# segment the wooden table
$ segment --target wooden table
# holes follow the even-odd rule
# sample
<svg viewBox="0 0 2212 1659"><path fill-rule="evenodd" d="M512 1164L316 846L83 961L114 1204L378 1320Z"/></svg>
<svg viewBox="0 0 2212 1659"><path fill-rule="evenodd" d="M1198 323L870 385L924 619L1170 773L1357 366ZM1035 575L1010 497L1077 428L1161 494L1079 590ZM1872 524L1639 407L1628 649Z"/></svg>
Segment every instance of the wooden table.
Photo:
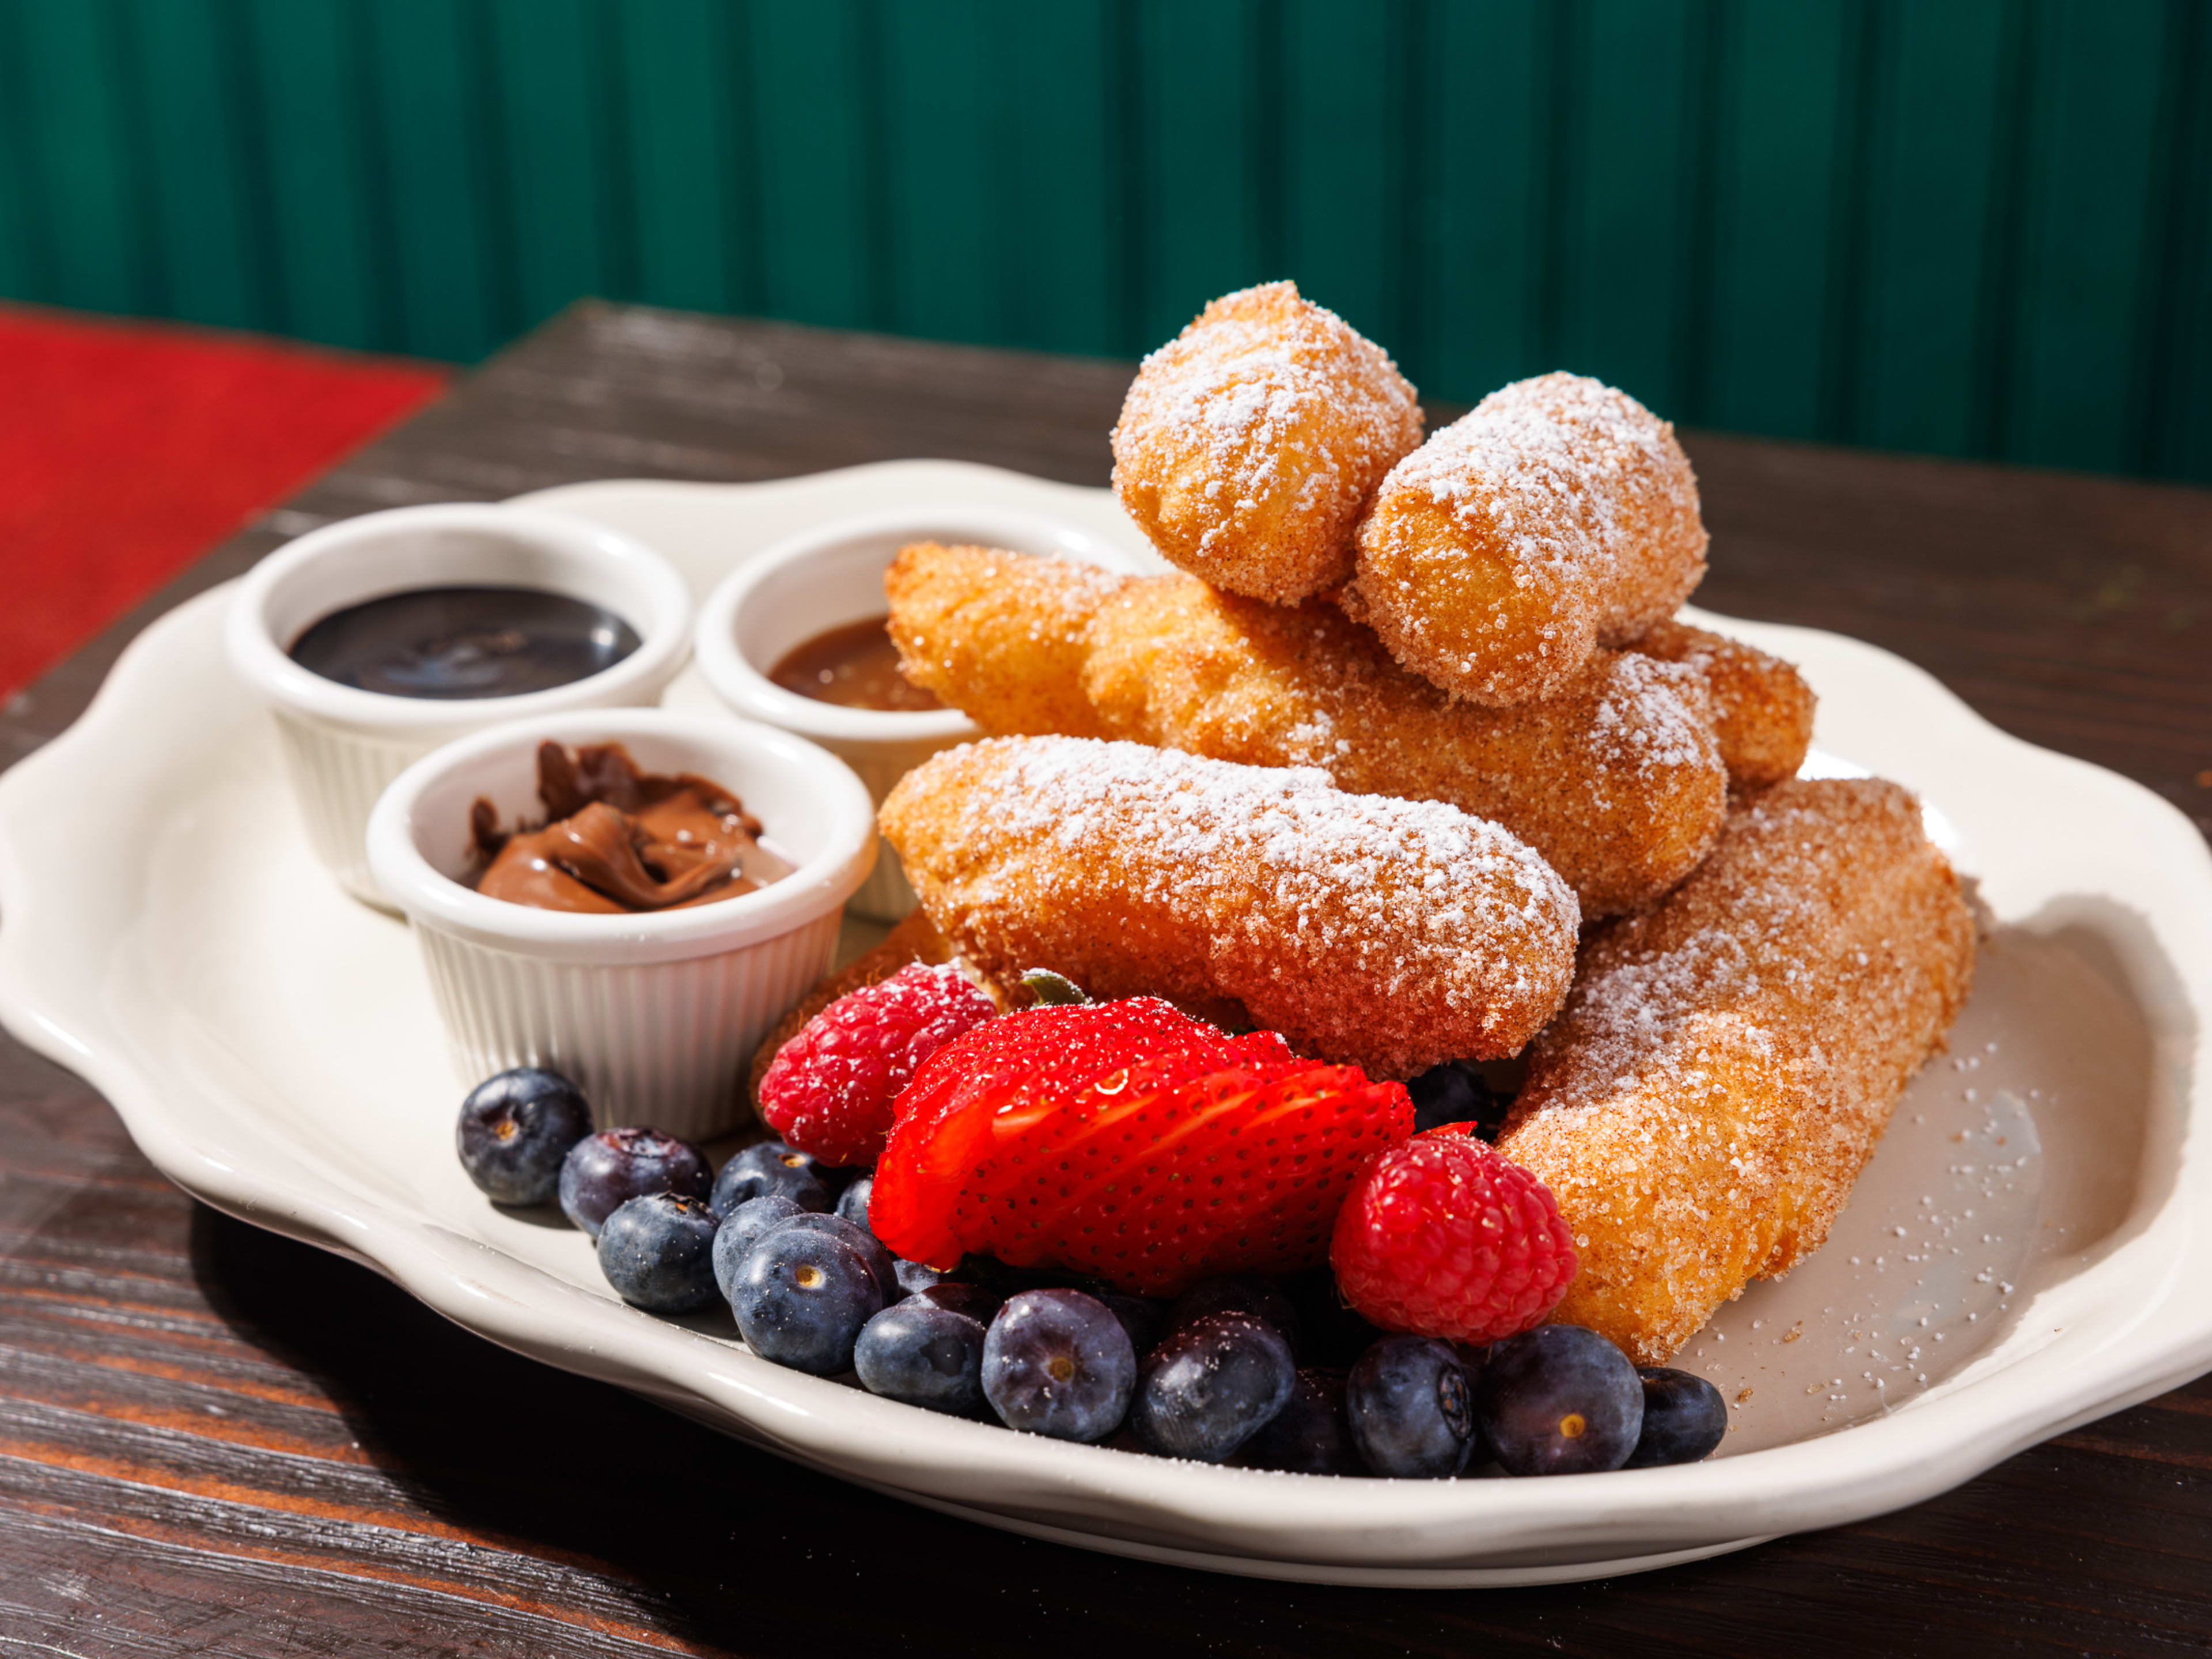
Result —
<svg viewBox="0 0 2212 1659"><path fill-rule="evenodd" d="M613 1390L520 1360L450 1326L367 1271L217 1215L167 1186L84 1084L0 1038L0 1654L599 1654L621 1652L1297 1653L2167 1653L2212 1644L2212 1381L2203 1381L2023 1454L1944 1498L1894 1516L1656 1574L1552 1590L1386 1592L1273 1585L1126 1562L988 1532L784 1465ZM2133 775L2212 826L2212 494L1697 435L1715 565L1699 599L1719 611L1841 629L1911 657L2011 732ZM240 535L8 707L0 720L0 764L30 750L76 717L127 637L163 610L325 519L410 502L503 495L609 475L754 480L897 456L953 456L1096 485L1127 368L591 306L556 319L436 406Z"/></svg>

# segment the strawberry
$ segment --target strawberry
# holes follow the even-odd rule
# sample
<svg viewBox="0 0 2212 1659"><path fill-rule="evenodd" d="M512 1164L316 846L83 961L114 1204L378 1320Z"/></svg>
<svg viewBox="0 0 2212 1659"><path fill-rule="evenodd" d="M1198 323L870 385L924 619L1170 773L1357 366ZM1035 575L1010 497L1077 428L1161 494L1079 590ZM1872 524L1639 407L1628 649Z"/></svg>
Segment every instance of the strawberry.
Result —
<svg viewBox="0 0 2212 1659"><path fill-rule="evenodd" d="M885 1244L905 1258L950 1268L965 1251L988 1252L1015 1266L1053 1266L1091 1273L1142 1294L1172 1294L1200 1277L1237 1270L1285 1271L1322 1262L1342 1194L1366 1156L1410 1134L1413 1107L1401 1084L1370 1082L1359 1069L1299 1060L1275 1032L1231 1036L1151 998L1098 1005L1036 1008L1002 1017L952 1040L927 1061L900 1099L871 1198L871 1223Z"/></svg>

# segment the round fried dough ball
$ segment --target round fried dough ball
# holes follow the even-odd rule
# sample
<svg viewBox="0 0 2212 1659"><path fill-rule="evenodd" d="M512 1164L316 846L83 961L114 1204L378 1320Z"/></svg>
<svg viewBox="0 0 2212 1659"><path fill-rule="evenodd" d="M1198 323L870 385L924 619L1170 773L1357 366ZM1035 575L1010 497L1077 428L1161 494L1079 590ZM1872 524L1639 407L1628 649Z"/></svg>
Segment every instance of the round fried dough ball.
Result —
<svg viewBox="0 0 2212 1659"><path fill-rule="evenodd" d="M1389 470L1421 442L1422 419L1414 389L1384 352L1328 310L1300 299L1294 283L1279 281L1214 300L1176 339L1146 359L1131 386L1112 438L1115 489L1123 507L1169 561L1222 590L1287 605L1341 585L1353 572L1353 533L1360 514Z"/></svg>
<svg viewBox="0 0 2212 1659"><path fill-rule="evenodd" d="M1501 387L1392 469L1358 534L1358 574L1345 592L1346 609L1372 627L1402 665L1460 696L1490 707L1548 697L1569 682L1597 646L1624 643L1672 614L1704 574L1706 544L1694 475L1671 427L1629 396L1587 377L1556 373Z"/></svg>

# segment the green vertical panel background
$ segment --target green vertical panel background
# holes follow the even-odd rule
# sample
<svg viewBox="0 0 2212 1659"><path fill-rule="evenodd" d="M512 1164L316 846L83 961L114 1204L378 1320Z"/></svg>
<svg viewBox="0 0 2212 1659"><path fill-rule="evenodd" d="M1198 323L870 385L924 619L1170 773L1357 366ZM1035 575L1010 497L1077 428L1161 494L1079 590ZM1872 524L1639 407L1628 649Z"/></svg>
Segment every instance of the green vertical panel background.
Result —
<svg viewBox="0 0 2212 1659"><path fill-rule="evenodd" d="M2177 72L2181 94L2173 130L2177 164L2169 194L2173 219L2168 228L2164 278L2166 307L2160 320L2172 332L2152 340L2155 399L2151 407L2150 461L2154 471L2168 477L2212 480L2212 10L2192 0L2176 0L2171 10L2179 17Z"/></svg>
<svg viewBox="0 0 2212 1659"><path fill-rule="evenodd" d="M270 317L258 286L247 179L248 147L240 127L236 67L224 52L213 0L130 0L128 35L138 61L131 80L143 98L149 176L146 230L161 275L165 312L202 324L244 328L266 325Z"/></svg>
<svg viewBox="0 0 2212 1659"><path fill-rule="evenodd" d="M1007 166L993 118L1001 78L992 59L1000 48L988 31L982 0L884 0L879 17L884 83L883 131L891 136L884 152L885 224L895 282L888 324L897 331L976 343L995 338L1005 227L994 208L1005 201Z"/></svg>
<svg viewBox="0 0 2212 1659"><path fill-rule="evenodd" d="M44 216L52 284L50 298L64 305L111 312L142 310L150 296L135 219L139 182L131 176L116 15L109 0L80 0L64 6L33 0L22 12L19 29L27 60L20 89L30 140L29 159Z"/></svg>
<svg viewBox="0 0 2212 1659"><path fill-rule="evenodd" d="M714 0L623 0L619 11L622 64L637 244L635 262L640 297L655 304L714 311L737 310L744 301L734 257L740 238L732 217L743 197L735 173L747 160L739 143L731 33L734 8Z"/></svg>
<svg viewBox="0 0 2212 1659"><path fill-rule="evenodd" d="M1280 0L1287 117L1283 120L1285 248L1279 275L1296 276L1304 295L1337 312L1355 327L1395 349L1406 349L1401 268L1406 228L1404 192L1408 182L1401 101L1413 93L1397 84L1402 49L1397 33L1416 11L1410 1L1347 9L1333 0Z"/></svg>
<svg viewBox="0 0 2212 1659"><path fill-rule="evenodd" d="M482 355L498 343L502 330L495 307L491 232L493 209L477 117L483 68L464 9L449 0L375 0L369 14L372 77L392 209L390 251L399 337L405 350L428 356L467 360Z"/></svg>
<svg viewBox="0 0 2212 1659"><path fill-rule="evenodd" d="M1562 282L1559 367L1596 375L1664 411L1681 409L1674 337L1683 325L1696 155L1694 114L1686 105L1696 9L1688 0L1589 0L1581 13L1569 149L1572 161L1566 201L1569 261Z"/></svg>
<svg viewBox="0 0 2212 1659"><path fill-rule="evenodd" d="M1544 162L1540 35L1548 0L1454 0L1432 9L1427 35L1417 44L1415 69L1426 81L1423 212L1435 218L1428 270L1418 287L1426 301L1418 337L1425 343L1421 363L1407 365L1425 392L1468 402L1537 367L1534 334L1540 269L1540 191Z"/></svg>
<svg viewBox="0 0 2212 1659"><path fill-rule="evenodd" d="M50 298L51 285L44 252L43 216L34 212L35 190L31 175L32 137L27 108L30 61L18 0L0 0L0 295L31 300Z"/></svg>
<svg viewBox="0 0 2212 1659"><path fill-rule="evenodd" d="M1114 94L1121 64L1114 0L1059 0L1047 7L1023 0L988 0L982 11L992 88L988 137L1001 193L996 211L996 270L984 275L999 300L994 338L1020 346L1108 354L1134 349L1123 340L1124 278L1131 228L1121 222L1122 110Z"/></svg>
<svg viewBox="0 0 2212 1659"><path fill-rule="evenodd" d="M767 3L749 8L760 173L762 257L765 307L770 314L825 325L866 326L873 322L869 263L875 253L871 155L877 127L867 113L871 94L865 82L874 9L864 0L811 0L803 7Z"/></svg>
<svg viewBox="0 0 2212 1659"><path fill-rule="evenodd" d="M370 349L390 346L373 244L380 228L374 222L372 174L359 96L356 15L345 0L252 0L246 13L252 37L253 94L267 125L261 163L265 167L274 261L281 290L273 309L287 331L326 343Z"/></svg>
<svg viewBox="0 0 2212 1659"><path fill-rule="evenodd" d="M1148 210L1147 264L1139 315L1146 349L1170 338L1214 295L1279 276L1280 250L1266 246L1280 194L1273 135L1263 131L1262 87L1279 70L1273 52L1280 47L1264 5L1254 0L1132 0L1138 7L1139 147L1145 164L1140 185Z"/></svg>
<svg viewBox="0 0 2212 1659"><path fill-rule="evenodd" d="M2129 465L2134 405L2140 386L2136 331L2142 301L2164 8L2159 0L2039 0L2039 37L2021 251L2016 359L2004 428L2008 456L2028 461L2112 469Z"/></svg>
<svg viewBox="0 0 2212 1659"><path fill-rule="evenodd" d="M1708 422L1794 436L1812 436L1819 425L1828 280L1848 7L1843 0L1791 0L1787 5L1732 0L1727 9L1719 110L1723 156L1713 265L1708 405L1698 416Z"/></svg>
<svg viewBox="0 0 2212 1659"><path fill-rule="evenodd" d="M617 230L609 166L611 136L606 130L606 77L620 73L609 61L601 11L592 0L492 0L492 38L522 325L531 326L582 295L612 293L618 286L608 252Z"/></svg>
<svg viewBox="0 0 2212 1659"><path fill-rule="evenodd" d="M1944 5L1882 0L1871 204L1865 254L1864 319L1854 436L1881 447L1959 454L1968 453L1973 434L1976 330L1990 233L2004 0L1951 0Z"/></svg>

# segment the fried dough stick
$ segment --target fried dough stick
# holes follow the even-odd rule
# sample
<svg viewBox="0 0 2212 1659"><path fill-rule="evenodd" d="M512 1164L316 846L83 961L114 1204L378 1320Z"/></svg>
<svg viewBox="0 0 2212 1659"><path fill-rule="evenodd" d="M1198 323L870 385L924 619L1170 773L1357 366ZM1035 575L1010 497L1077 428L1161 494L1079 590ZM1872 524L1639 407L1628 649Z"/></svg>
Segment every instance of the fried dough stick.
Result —
<svg viewBox="0 0 2212 1659"><path fill-rule="evenodd" d="M1097 999L1152 994L1228 1020L1242 1012L1308 1054L1387 1078L1409 1078L1447 1058L1516 1054L1561 1004L1571 975L1579 912L1571 891L1536 854L1500 828L1438 803L1346 794L1314 770L1243 767L1143 745L1062 738L989 739L937 754L896 785L878 815L925 910L946 940L988 975L1003 981L1033 965L1064 973Z"/></svg>
<svg viewBox="0 0 2212 1659"><path fill-rule="evenodd" d="M1176 339L1144 360L1111 435L1114 488L1125 509L1170 562L1224 589L1287 605L1342 584L1353 572L1353 535L1361 513L1392 465L1420 445L1423 421L1414 391L1386 354L1328 310L1301 299L1293 283L1276 282L1217 298Z"/></svg>
<svg viewBox="0 0 2212 1659"><path fill-rule="evenodd" d="M1816 698L1792 664L1742 642L1670 619L1646 631L1625 648L1639 653L1692 666L1704 677L1711 694L1715 731L1733 790L1759 789L1794 776L1803 763L1811 740Z"/></svg>
<svg viewBox="0 0 2212 1659"><path fill-rule="evenodd" d="M1502 387L1391 469L1358 532L1357 574L1342 596L1347 611L1375 629L1398 661L1457 696L1488 706L1508 706L1559 694L1598 646L1620 645L1671 615L1704 574L1707 544L1694 474L1670 427L1632 398L1588 377L1555 373Z"/></svg>
<svg viewBox="0 0 2212 1659"><path fill-rule="evenodd" d="M1894 784L1869 781L1785 781L1737 806L1707 863L1654 911L1601 929L1584 947L1568 1007L1534 1045L1528 1081L1499 1138L1499 1149L1548 1184L1575 1236L1581 1269L1554 1317L1600 1330L1644 1364L1662 1363L1753 1278L1778 1276L1820 1246L1870 1155L1907 1080L1940 1045L1968 994L1975 927L1948 861L1926 839L1914 797Z"/></svg>
<svg viewBox="0 0 2212 1659"><path fill-rule="evenodd" d="M1286 609L1218 593L1189 577L1132 578L1015 554L923 544L903 550L886 575L891 629L907 675L994 732L1120 738L1255 766L1316 766L1351 793L1439 800L1502 825L1540 852L1575 890L1586 916L1617 914L1647 903L1687 874L1709 848L1725 812L1726 778L1715 744L1704 683L1692 669L1605 651L1558 698L1498 711L1462 704L1393 663L1374 636L1325 604Z"/></svg>

